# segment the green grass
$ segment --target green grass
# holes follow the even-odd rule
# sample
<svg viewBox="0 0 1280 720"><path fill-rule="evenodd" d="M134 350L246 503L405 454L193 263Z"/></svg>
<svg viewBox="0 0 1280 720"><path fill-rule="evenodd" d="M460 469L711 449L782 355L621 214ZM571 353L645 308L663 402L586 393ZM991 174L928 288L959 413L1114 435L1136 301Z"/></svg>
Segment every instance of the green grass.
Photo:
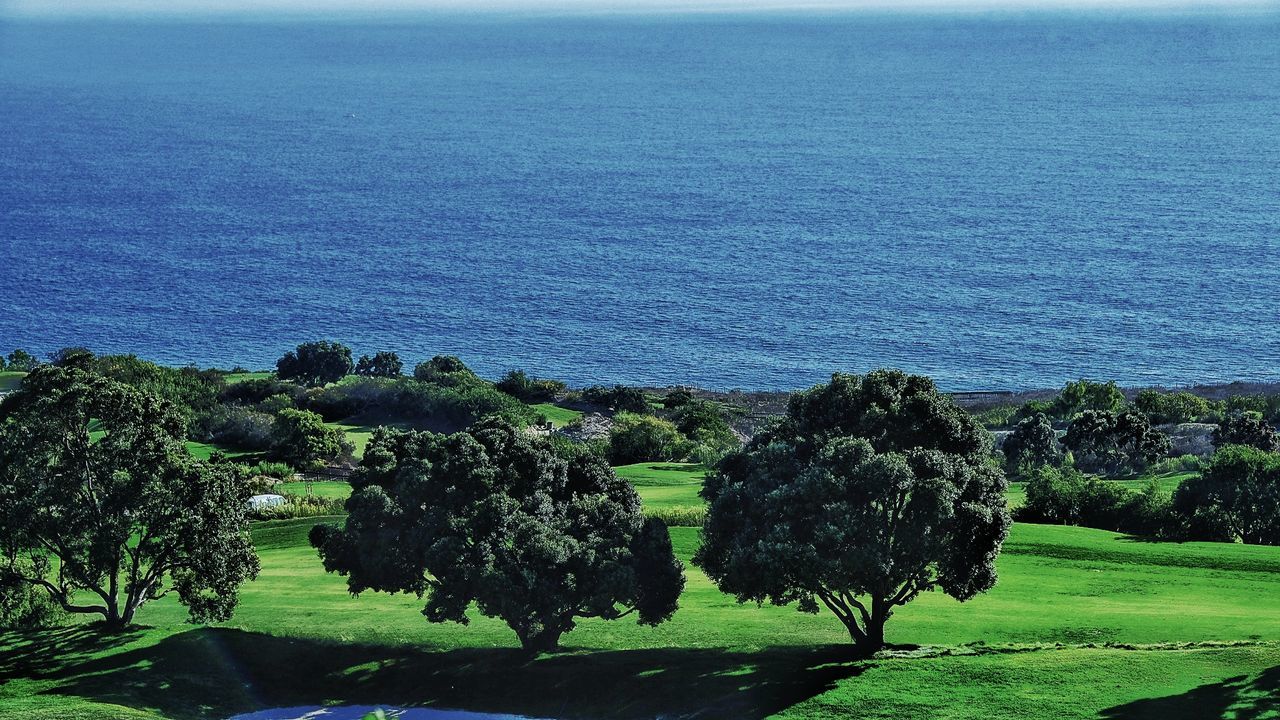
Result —
<svg viewBox="0 0 1280 720"><path fill-rule="evenodd" d="M24 372L0 371L0 393L8 392L17 390L23 379L26 375Z"/></svg>
<svg viewBox="0 0 1280 720"><path fill-rule="evenodd" d="M828 614L806 615L789 608L735 604L692 567L677 616L654 629L623 621L585 620L565 638L566 652L529 661L515 653L515 636L503 623L474 615L470 626L428 624L420 615L422 602L412 595L348 595L343 578L325 574L305 537L314 520L259 523L253 533L264 565L260 579L245 586L236 618L218 627L191 627L172 596L143 609L140 628L119 639L104 638L82 627L0 636L0 717L138 718L145 711L172 718L219 718L257 708L330 702L440 706L551 717L653 717L657 715L758 718L781 712L784 717L1125 718L1224 718L1227 707L1274 709L1280 674L1280 548L1198 543L1154 545L1090 529L1017 524L999 562L1001 581L995 589L964 604L930 592L897 613L888 626L889 642L922 646L860 663L846 657L844 629ZM674 528L673 545L687 563L698 541L696 528Z"/></svg>
<svg viewBox="0 0 1280 720"><path fill-rule="evenodd" d="M248 380L272 378L275 373L271 371L255 371L253 372L229 373L224 376L226 384L234 384Z"/></svg>
<svg viewBox="0 0 1280 720"><path fill-rule="evenodd" d="M558 428L566 426L583 415L581 411L561 407L551 403L531 404L531 408L535 411L542 414Z"/></svg>
<svg viewBox="0 0 1280 720"><path fill-rule="evenodd" d="M352 491L350 484L344 481L315 481L310 483L310 493L316 497L330 499L345 499L351 495ZM306 496L308 491L306 482L285 482L275 487L280 494Z"/></svg>
<svg viewBox="0 0 1280 720"><path fill-rule="evenodd" d="M699 523L706 505L698 495L707 469L698 464L659 462L646 462L614 468L619 476L632 482L641 497L646 513L656 515L666 520L669 525L675 524L684 525Z"/></svg>

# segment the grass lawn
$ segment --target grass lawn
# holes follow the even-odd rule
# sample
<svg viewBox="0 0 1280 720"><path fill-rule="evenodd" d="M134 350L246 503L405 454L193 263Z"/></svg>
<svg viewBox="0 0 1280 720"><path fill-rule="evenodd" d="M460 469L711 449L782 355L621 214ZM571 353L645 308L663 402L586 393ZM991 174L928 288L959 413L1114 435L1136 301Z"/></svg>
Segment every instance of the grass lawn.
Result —
<svg viewBox="0 0 1280 720"><path fill-rule="evenodd" d="M224 377L226 384L234 384L248 380L269 378L276 374L272 371L256 371L252 372L228 373Z"/></svg>
<svg viewBox="0 0 1280 720"><path fill-rule="evenodd" d="M351 495L352 489L349 483L345 481L315 481L310 483L312 496L328 499L346 499ZM307 482L286 482L275 486L280 494L302 496L307 496Z"/></svg>
<svg viewBox="0 0 1280 720"><path fill-rule="evenodd" d="M532 404L530 407L537 412L542 414L558 428L566 426L583 415L581 411L565 408L549 403Z"/></svg>
<svg viewBox="0 0 1280 720"><path fill-rule="evenodd" d="M777 713L796 718L1158 718L1261 717L1253 711L1276 710L1280 677L1280 548L1201 543L1156 544L1083 528L1016 524L999 562L1001 581L993 591L962 604L939 593L927 593L896 614L887 627L890 643L920 645L865 662L846 658L844 629L828 614L806 615L789 608L735 604L692 567L676 618L656 628L586 619L565 638L566 652L530 661L517 655L515 635L500 622L476 616L468 627L426 623L417 597L368 593L351 599L342 578L324 574L305 536L315 519L259 523L253 532L262 560L262 576L245 587L235 619L217 627L191 627L172 596L145 607L138 620L144 627L117 638L103 638L82 625L54 631L0 634L0 718L218 718L258 708L317 703L428 705L561 718L681 716L759 718ZM698 543L696 528L674 528L672 541L686 562Z"/></svg>
<svg viewBox="0 0 1280 720"><path fill-rule="evenodd" d="M17 390L26 373L22 372L0 371L0 393L8 392Z"/></svg>

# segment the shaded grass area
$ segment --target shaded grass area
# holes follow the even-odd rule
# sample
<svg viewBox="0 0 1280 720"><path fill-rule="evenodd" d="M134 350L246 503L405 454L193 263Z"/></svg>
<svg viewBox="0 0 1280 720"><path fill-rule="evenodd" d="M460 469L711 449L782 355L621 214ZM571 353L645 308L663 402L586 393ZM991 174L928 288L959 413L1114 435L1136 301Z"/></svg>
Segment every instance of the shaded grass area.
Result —
<svg viewBox="0 0 1280 720"><path fill-rule="evenodd" d="M1227 717L1181 712L1173 699L1192 693L1193 709L1245 702L1274 679L1280 649L1266 642L1280 636L1280 549L1204 543L1154 544L1082 528L1017 524L999 561L1000 584L992 591L964 604L929 592L896 614L887 627L890 643L925 646L924 657L888 657L860 663L848 659L845 630L828 614L808 615L789 608L737 604L691 566L681 609L672 621L652 629L624 621L583 620L565 639L567 652L530 661L518 656L515 634L500 622L473 614L469 627L426 623L416 596L373 594L350 598L343 578L325 574L305 538L315 519L257 523L253 535L264 565L260 579L245 586L237 616L218 628L185 625L185 611L168 597L143 609L140 628L121 638L102 638L84 627L0 636L0 717L142 717L130 707L176 718L217 718L257 708L330 702L441 706L557 717L762 717L785 711L791 717ZM674 548L687 564L699 541L696 528L672 528ZM1135 649L1080 644L1250 643L1246 646Z"/></svg>
<svg viewBox="0 0 1280 720"><path fill-rule="evenodd" d="M566 426L583 415L582 411L561 407L551 403L540 403L531 405L534 411L543 415L558 428Z"/></svg>
<svg viewBox="0 0 1280 720"><path fill-rule="evenodd" d="M350 484L345 481L314 481L309 483L303 482L288 482L277 485L276 489L280 494L300 496L307 496L309 491L312 496L327 499L346 499L351 495L352 491Z"/></svg>
<svg viewBox="0 0 1280 720"><path fill-rule="evenodd" d="M0 393L3 393L17 390L26 374L25 372L5 371L0 371Z"/></svg>

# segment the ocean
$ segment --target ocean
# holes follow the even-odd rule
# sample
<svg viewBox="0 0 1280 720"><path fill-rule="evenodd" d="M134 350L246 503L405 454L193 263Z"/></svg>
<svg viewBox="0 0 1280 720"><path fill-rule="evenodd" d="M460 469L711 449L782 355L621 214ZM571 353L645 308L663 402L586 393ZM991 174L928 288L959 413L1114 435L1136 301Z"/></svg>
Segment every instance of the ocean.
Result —
<svg viewBox="0 0 1280 720"><path fill-rule="evenodd" d="M1081 377L1163 385L1280 377L1280 11L1241 13L802 13L525 17L429 14L360 19L0 20L0 353L19 346L40 354L72 344L175 364L264 367L300 341L331 337L363 353L394 349L409 361L451 353L492 378L513 367L575 383L695 384L716 389L791 389L821 381L831 373L894 366L931 375L949 390L1039 388Z"/></svg>

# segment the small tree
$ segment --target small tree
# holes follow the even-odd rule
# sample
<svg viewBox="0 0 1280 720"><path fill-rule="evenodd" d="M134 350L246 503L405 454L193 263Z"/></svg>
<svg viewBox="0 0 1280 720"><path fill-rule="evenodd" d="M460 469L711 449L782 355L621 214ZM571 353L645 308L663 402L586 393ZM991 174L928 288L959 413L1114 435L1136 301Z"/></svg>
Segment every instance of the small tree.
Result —
<svg viewBox="0 0 1280 720"><path fill-rule="evenodd" d="M1063 454L1054 429L1048 418L1041 412L1033 416L1022 420L1006 438L1002 446L1008 472L1015 475L1023 475L1033 468L1059 464L1062 460Z"/></svg>
<svg viewBox="0 0 1280 720"><path fill-rule="evenodd" d="M454 387L482 382L476 374L457 357L451 356L437 355L430 360L416 365L414 371L414 378L421 382L439 385L446 387Z"/></svg>
<svg viewBox="0 0 1280 720"><path fill-rule="evenodd" d="M638 388L616 385L609 387L596 385L586 388L580 393L584 402L603 407L615 412L627 412L639 414L650 414L652 410L644 393Z"/></svg>
<svg viewBox="0 0 1280 720"><path fill-rule="evenodd" d="M367 355L361 355L355 367L355 374L364 376L379 377L399 377L403 370L403 364L396 352L378 352L371 358Z"/></svg>
<svg viewBox="0 0 1280 720"><path fill-rule="evenodd" d="M1133 404L1156 424L1167 424L1195 422L1208 415L1212 409L1208 401L1189 392L1165 393L1150 389L1139 391Z"/></svg>
<svg viewBox="0 0 1280 720"><path fill-rule="evenodd" d="M995 585L995 561L1010 523L1003 494L1006 486L1004 475L990 460L990 438L984 429L927 378L883 369L864 376L834 374L832 381L792 398L784 421L726 458L704 486L703 495L710 505L703 529L703 544L693 559L723 591L734 594L739 602L797 603L801 611L817 612L821 602L843 623L859 650L872 653L884 644L884 626L896 607L906 604L922 592L937 588L963 601Z"/></svg>
<svg viewBox="0 0 1280 720"><path fill-rule="evenodd" d="M277 361L277 376L283 380L292 380L308 386L319 386L334 382L352 373L354 368L351 349L341 344L325 340L303 343L294 350L288 352Z"/></svg>
<svg viewBox="0 0 1280 720"><path fill-rule="evenodd" d="M646 461L667 461L681 459L690 447L672 422L650 415L640 415L624 412L615 416L609 437L609 457L614 464L620 465Z"/></svg>
<svg viewBox="0 0 1280 720"><path fill-rule="evenodd" d="M1253 447L1238 445L1228 445L1217 450L1207 467L1200 476L1189 478L1180 485L1174 495L1174 507L1186 519L1194 533L1199 527L1199 534L1213 534L1224 529L1229 537L1246 543L1272 545L1280 544L1280 454L1265 452Z"/></svg>
<svg viewBox="0 0 1280 720"><path fill-rule="evenodd" d="M320 469L326 462L333 461L352 454L354 447L346 438L343 430L326 425L319 414L309 411L285 409L276 416L272 431L272 456L303 470Z"/></svg>
<svg viewBox="0 0 1280 720"><path fill-rule="evenodd" d="M1125 397L1114 382L1101 383L1082 379L1077 381L1067 383L1054 400L1053 405L1053 414L1063 420L1070 420L1080 413L1091 410L1096 412L1119 413L1125 405Z"/></svg>
<svg viewBox="0 0 1280 720"><path fill-rule="evenodd" d="M532 377L521 370L511 370L494 385L497 390L528 403L539 403L552 401L559 395L565 392L567 386L563 382Z"/></svg>
<svg viewBox="0 0 1280 720"><path fill-rule="evenodd" d="M1244 445L1253 447L1266 452L1280 452L1280 437L1272 427L1260 418L1251 414L1238 414L1225 419L1213 430L1212 441L1216 449L1230 445Z"/></svg>
<svg viewBox="0 0 1280 720"><path fill-rule="evenodd" d="M674 556L666 526L656 519L644 519L636 490L597 456L582 453L566 461L545 439L530 437L512 425L490 417L464 432L447 436L382 428L376 431L360 465L350 479L355 491L347 503L350 514L344 526L318 525L310 536L328 571L347 575L350 591L413 592L428 599L423 613L429 621L468 623L467 609L475 602L481 615L502 618L517 634L524 649L533 652L553 650L580 617L619 619L635 612L641 624L655 625L671 617L684 582L682 565Z"/></svg>
<svg viewBox="0 0 1280 720"><path fill-rule="evenodd" d="M1171 442L1167 435L1154 428L1144 414L1136 410L1128 410L1117 414L1086 409L1073 420L1062 442L1074 455L1076 463L1083 469L1114 474L1139 471L1168 454L1171 448Z"/></svg>
<svg viewBox="0 0 1280 720"><path fill-rule="evenodd" d="M31 372L38 364L37 359L24 350L20 349L14 349L7 357L6 369L15 372Z"/></svg>
<svg viewBox="0 0 1280 720"><path fill-rule="evenodd" d="M169 403L120 383L74 369L40 366L26 378L21 390L0 404L0 587L39 587L68 612L101 615L110 631L129 626L141 605L175 591L195 622L227 620L237 604L239 584L257 575L259 565L246 529L247 486L230 464L197 462L184 450L184 422Z"/></svg>

